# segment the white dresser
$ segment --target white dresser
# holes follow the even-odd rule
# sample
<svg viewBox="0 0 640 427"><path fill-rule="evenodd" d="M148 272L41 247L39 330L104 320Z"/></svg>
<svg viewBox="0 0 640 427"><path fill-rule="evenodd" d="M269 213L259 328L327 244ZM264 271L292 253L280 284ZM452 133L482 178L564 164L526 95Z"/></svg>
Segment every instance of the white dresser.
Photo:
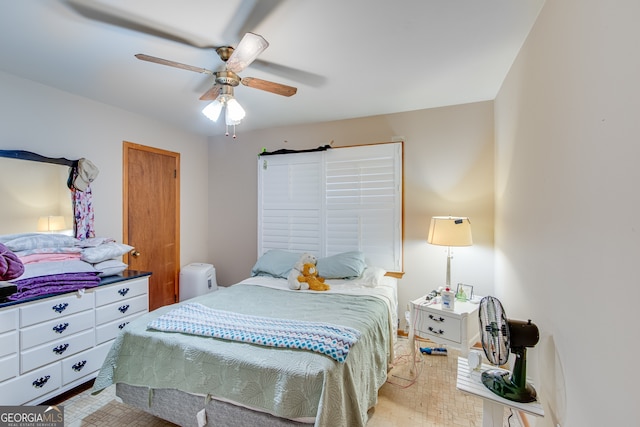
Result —
<svg viewBox="0 0 640 427"><path fill-rule="evenodd" d="M101 367L114 338L127 323L148 311L148 273L125 271L122 275L105 278L100 286L81 292L76 292L24 302L0 305L0 405L38 404L94 378Z"/></svg>

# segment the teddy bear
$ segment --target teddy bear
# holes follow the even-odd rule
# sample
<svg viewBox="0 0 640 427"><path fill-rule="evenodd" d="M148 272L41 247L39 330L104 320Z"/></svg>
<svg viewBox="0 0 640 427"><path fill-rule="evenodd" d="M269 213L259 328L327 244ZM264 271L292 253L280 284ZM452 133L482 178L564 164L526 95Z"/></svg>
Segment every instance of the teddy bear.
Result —
<svg viewBox="0 0 640 427"><path fill-rule="evenodd" d="M309 290L320 291L325 291L330 289L330 286L324 282L324 278L318 276L316 265L312 263L304 263L303 266L302 273L297 279L301 284L306 284Z"/></svg>
<svg viewBox="0 0 640 427"><path fill-rule="evenodd" d="M292 269L290 271L287 277L288 284L290 289L295 290L305 290L309 289L308 283L298 281L298 277L302 275L303 267L305 263L310 263L315 266L317 262L317 258L313 255L308 253L303 253Z"/></svg>

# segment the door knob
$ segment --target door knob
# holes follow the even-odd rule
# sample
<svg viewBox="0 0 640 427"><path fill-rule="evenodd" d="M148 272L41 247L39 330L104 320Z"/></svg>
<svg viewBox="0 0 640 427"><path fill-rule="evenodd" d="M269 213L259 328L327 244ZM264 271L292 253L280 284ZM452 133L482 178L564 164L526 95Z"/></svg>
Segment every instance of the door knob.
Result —
<svg viewBox="0 0 640 427"><path fill-rule="evenodd" d="M142 254L139 251L135 250L131 253L132 256L136 258L140 256Z"/></svg>

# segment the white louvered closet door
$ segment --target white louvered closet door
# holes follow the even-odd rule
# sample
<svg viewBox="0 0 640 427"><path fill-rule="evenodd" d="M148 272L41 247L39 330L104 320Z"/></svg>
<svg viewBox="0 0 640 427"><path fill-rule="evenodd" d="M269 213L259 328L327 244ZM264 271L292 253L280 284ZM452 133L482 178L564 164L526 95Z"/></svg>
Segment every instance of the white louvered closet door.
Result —
<svg viewBox="0 0 640 427"><path fill-rule="evenodd" d="M391 143L363 146L337 148L319 152L263 156L258 159L259 176L258 207L258 256L271 249L280 249L312 253L320 258L358 249L365 253L369 264L382 267L389 271L402 271L402 143Z"/></svg>

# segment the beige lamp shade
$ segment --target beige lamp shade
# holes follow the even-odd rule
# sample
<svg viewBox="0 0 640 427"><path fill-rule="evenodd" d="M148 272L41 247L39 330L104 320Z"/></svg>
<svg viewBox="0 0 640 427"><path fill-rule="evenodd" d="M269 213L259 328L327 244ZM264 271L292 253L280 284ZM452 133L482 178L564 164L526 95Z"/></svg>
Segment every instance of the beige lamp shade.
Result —
<svg viewBox="0 0 640 427"><path fill-rule="evenodd" d="M427 241L431 244L445 246L472 246L472 236L470 222L469 218L465 217L452 217L436 216L431 219Z"/></svg>
<svg viewBox="0 0 640 427"><path fill-rule="evenodd" d="M66 226L65 221L63 216L43 216L38 218L37 231L46 232L58 231L65 230Z"/></svg>

